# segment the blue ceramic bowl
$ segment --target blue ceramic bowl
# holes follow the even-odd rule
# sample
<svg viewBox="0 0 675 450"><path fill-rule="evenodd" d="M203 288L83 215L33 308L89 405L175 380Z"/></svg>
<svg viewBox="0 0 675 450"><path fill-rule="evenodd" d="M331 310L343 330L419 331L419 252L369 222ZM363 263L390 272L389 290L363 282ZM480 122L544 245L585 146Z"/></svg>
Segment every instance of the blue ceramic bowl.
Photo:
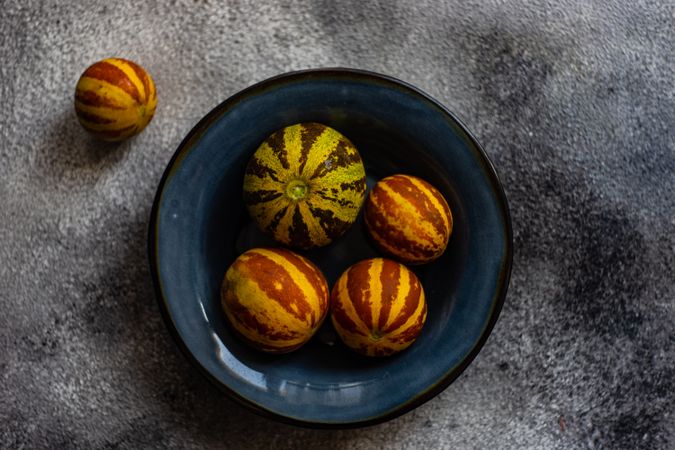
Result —
<svg viewBox="0 0 675 450"><path fill-rule="evenodd" d="M410 410L438 394L464 370L480 350L496 321L507 291L512 255L512 236L506 198L491 162L474 138L447 109L416 88L389 77L356 70L334 69L305 71L278 76L255 85L226 100L201 120L180 145L163 175L152 210L149 234L149 253L151 268L162 314L178 345L206 376L235 399L261 413L284 421L311 426L338 427L358 426L385 421ZM242 203L242 186L245 164L261 142L273 131L292 124L307 121L320 122L339 130L357 146L365 162L369 186L382 177L396 173L416 174L432 183L443 193L453 211L455 227L446 253L434 263L413 268L423 283L428 303L428 319L419 338L408 350L389 358L371 359L354 354L338 340L328 320L309 344L290 354L273 356L255 351L237 339L226 326L220 304L219 288L226 269L241 252L256 246L272 244L250 222ZM367 240L362 224L357 223L343 238L328 247L304 253L322 269L331 285L350 264L378 254Z"/></svg>

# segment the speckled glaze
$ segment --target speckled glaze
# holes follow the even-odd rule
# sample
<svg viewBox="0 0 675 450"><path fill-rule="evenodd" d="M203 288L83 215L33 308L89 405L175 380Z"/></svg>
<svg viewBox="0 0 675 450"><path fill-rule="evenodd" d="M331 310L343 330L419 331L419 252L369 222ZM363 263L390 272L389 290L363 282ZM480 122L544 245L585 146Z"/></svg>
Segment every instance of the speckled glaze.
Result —
<svg viewBox="0 0 675 450"><path fill-rule="evenodd" d="M205 375L235 399L257 411L283 421L319 427L351 427L382 422L410 410L435 396L451 383L476 356L497 320L507 289L512 259L512 235L507 203L495 171L480 145L457 119L441 105L412 86L385 76L356 70L328 69L297 72L269 79L240 92L211 111L185 138L165 171L153 206L149 234L149 256L159 303L167 325L181 348ZM412 268L424 286L428 304L428 320L415 345L396 356L374 360L355 355L339 341L328 320L311 341L297 352L285 355L267 355L254 351L238 340L226 326L219 302L219 285L229 264L244 250L271 243L249 220L241 200L245 165L253 152L270 133L289 124L311 121L323 123L340 131L357 146L365 163L369 188L380 178L399 172L424 177L441 191L454 213L454 230L446 253L430 265ZM348 266L362 259L377 256L360 220L347 234L328 247L302 252L322 269L331 285Z"/></svg>

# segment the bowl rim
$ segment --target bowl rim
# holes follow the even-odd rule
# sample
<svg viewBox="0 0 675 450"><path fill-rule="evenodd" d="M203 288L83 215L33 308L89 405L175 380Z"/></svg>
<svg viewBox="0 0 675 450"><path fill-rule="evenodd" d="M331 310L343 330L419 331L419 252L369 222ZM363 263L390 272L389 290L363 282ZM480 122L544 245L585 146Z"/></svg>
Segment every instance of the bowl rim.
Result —
<svg viewBox="0 0 675 450"><path fill-rule="evenodd" d="M513 234L509 207L505 192L494 165L481 145L460 119L442 104L426 93L411 84L391 76L360 69L337 67L307 69L283 73L263 80L241 90L220 103L210 111L195 125L181 142L169 161L159 182L152 205L148 227L148 256L154 291L162 317L174 341L191 364L214 385L238 403L261 416L285 423L309 428L340 429L356 428L375 425L398 417L429 401L443 391L462 374L482 349L497 321L506 298L513 262ZM160 205L165 186L182 159L191 151L192 145L218 117L244 99L274 86L280 82L287 82L336 77L349 78L381 83L393 88L401 89L432 104L462 131L477 151L477 155L495 194L504 220L506 236L506 252L504 265L501 267L490 315L480 335L465 358L428 389L419 393L413 398L382 414L362 420L339 422L315 422L291 417L263 408L225 385L206 370L192 353L178 331L172 319L168 304L162 290L159 273L157 230Z"/></svg>

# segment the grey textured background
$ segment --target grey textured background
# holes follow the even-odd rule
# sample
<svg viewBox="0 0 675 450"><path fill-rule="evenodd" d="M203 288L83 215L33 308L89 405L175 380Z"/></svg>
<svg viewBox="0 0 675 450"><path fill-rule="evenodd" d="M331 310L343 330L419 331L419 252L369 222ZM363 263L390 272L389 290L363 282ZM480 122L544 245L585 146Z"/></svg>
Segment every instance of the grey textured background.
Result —
<svg viewBox="0 0 675 450"><path fill-rule="evenodd" d="M498 0L448 1L255 1L106 2L1 0L0 5L0 264L0 448L355 448L506 448L675 448L675 221L674 6L668 1L589 2L582 0L507 2ZM499 169L511 206L515 237L515 258L511 287L501 318L482 352L459 380L435 399L403 417L375 427L344 431L308 430L274 423L249 413L220 394L180 355L159 317L146 262L146 227L154 192L162 172L181 139L200 118L223 99L254 82L285 71L320 66L349 66L387 73L417 85L456 112L476 134ZM143 64L155 78L159 94L158 115L143 134L118 146L100 144L89 138L76 122L71 101L78 76L92 62L116 54Z"/></svg>

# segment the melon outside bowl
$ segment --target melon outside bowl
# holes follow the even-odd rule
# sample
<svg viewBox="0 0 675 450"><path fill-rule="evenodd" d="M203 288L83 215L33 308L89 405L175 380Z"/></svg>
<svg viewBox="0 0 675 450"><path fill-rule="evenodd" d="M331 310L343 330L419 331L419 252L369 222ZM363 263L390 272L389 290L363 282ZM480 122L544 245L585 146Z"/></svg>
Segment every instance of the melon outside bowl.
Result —
<svg viewBox="0 0 675 450"><path fill-rule="evenodd" d="M506 295L512 260L512 234L506 198L494 169L484 151L459 120L437 102L414 87L389 77L362 71L343 69L323 69L289 73L261 82L229 98L204 117L181 143L162 177L152 209L149 231L149 258L160 309L171 333L188 358L216 385L239 402L268 417L295 424L319 427L353 427L383 422L411 410L438 394L457 378L478 353L495 324ZM402 353L386 358L368 358L354 353L338 340L329 319L310 342L293 354L273 355L258 352L239 340L226 325L218 294L224 273L237 256L249 248L274 244L250 222L242 201L242 185L245 166L258 145L275 130L300 122L321 122L341 132L355 144L364 160L369 188L380 178L397 173L419 176L437 187L448 201L454 217L454 229L445 255L428 265L412 267L424 286L428 304L428 319L417 341ZM331 286L346 268L364 258L380 256L368 239L361 219L342 237L328 247L302 252L321 268Z"/></svg>

